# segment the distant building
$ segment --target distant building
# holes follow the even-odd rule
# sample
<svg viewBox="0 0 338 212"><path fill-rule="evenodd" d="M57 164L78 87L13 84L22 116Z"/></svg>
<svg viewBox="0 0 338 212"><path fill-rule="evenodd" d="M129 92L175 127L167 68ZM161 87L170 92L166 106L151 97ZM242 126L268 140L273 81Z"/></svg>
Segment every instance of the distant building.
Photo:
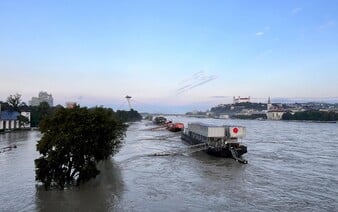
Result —
<svg viewBox="0 0 338 212"><path fill-rule="evenodd" d="M218 117L218 118L223 119L228 119L231 117L229 115L225 114L220 114Z"/></svg>
<svg viewBox="0 0 338 212"><path fill-rule="evenodd" d="M270 95L268 98L267 109L267 111L272 110L273 106L272 105Z"/></svg>
<svg viewBox="0 0 338 212"><path fill-rule="evenodd" d="M6 110L4 111L0 111L0 131L5 130L10 130L22 128L30 128L30 112L21 112L21 114L19 112L15 111L12 111ZM24 123L20 123L19 117L21 115L25 117L29 120L29 123L25 124Z"/></svg>
<svg viewBox="0 0 338 212"><path fill-rule="evenodd" d="M268 99L267 107L267 111L266 115L268 120L281 120L285 111L284 109L279 107L272 104L271 101L270 96Z"/></svg>
<svg viewBox="0 0 338 212"><path fill-rule="evenodd" d="M266 115L267 115L267 119L270 120L281 120L283 116L283 114L286 112L283 110L271 110L269 111L268 111Z"/></svg>
<svg viewBox="0 0 338 212"><path fill-rule="evenodd" d="M76 106L76 102L66 102L66 108L71 109L75 108Z"/></svg>
<svg viewBox="0 0 338 212"><path fill-rule="evenodd" d="M239 97L241 96L235 97L234 95L233 100L233 102L234 104L239 103L243 103L250 102L250 96L248 97Z"/></svg>
<svg viewBox="0 0 338 212"><path fill-rule="evenodd" d="M34 106L38 106L43 102L47 102L51 108L53 105L53 99L52 94L48 94L47 92L40 91L42 92L39 92L39 96L37 97L32 97L32 99L33 100L29 101L29 105Z"/></svg>
<svg viewBox="0 0 338 212"><path fill-rule="evenodd" d="M21 126L19 127L24 128L31 128L31 113L27 111L23 111L22 110L21 115L27 118L29 122L27 123L21 123Z"/></svg>

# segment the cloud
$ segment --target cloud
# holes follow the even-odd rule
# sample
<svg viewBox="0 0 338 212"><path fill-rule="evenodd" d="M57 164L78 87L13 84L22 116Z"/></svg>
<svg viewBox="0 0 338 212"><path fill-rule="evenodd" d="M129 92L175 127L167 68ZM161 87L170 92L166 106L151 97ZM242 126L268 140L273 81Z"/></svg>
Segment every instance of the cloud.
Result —
<svg viewBox="0 0 338 212"><path fill-rule="evenodd" d="M292 9L291 13L292 15L296 15L300 13L302 10L302 8L296 8Z"/></svg>
<svg viewBox="0 0 338 212"><path fill-rule="evenodd" d="M255 35L257 36L261 36L265 34L264 32L260 31L261 32L256 32Z"/></svg>
<svg viewBox="0 0 338 212"><path fill-rule="evenodd" d="M180 94L188 91L195 88L203 85L217 78L217 76L213 75L208 75L203 72L204 71L201 71L194 73L190 78L186 79L179 83L181 86L176 91L177 94Z"/></svg>
<svg viewBox="0 0 338 212"><path fill-rule="evenodd" d="M257 32L254 34L258 37L262 36L269 32L271 29L271 27L269 26L265 26L263 30Z"/></svg>
<svg viewBox="0 0 338 212"><path fill-rule="evenodd" d="M180 82L180 84L185 84L189 81L191 80L191 78L195 78L199 78L202 74L203 75L204 72L202 71L200 71L195 73L191 76L192 77L188 79L186 79Z"/></svg>
<svg viewBox="0 0 338 212"><path fill-rule="evenodd" d="M270 29L270 26L265 26L263 30L257 32L254 34L258 37L265 35L266 33L270 31L271 27Z"/></svg>
<svg viewBox="0 0 338 212"><path fill-rule="evenodd" d="M329 20L327 21L321 25L319 27L320 30L324 30L335 27L336 25L335 21L333 20Z"/></svg>

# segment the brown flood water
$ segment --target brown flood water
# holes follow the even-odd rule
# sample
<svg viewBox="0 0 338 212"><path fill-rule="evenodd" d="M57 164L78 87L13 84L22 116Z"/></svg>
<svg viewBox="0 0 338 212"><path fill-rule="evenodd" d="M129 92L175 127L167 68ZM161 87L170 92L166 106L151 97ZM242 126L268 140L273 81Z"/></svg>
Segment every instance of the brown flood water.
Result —
<svg viewBox="0 0 338 212"><path fill-rule="evenodd" d="M248 153L243 156L250 162L246 165L240 164L230 159L212 157L202 152L186 155L164 156L160 157L152 156L146 156L152 153L178 149L186 146L181 141L178 134L165 131L149 131L144 129L154 127L148 122L144 121L133 124L129 127L124 145L119 152L112 159L99 164L101 174L95 179L77 188L67 189L63 191L55 190L46 192L43 187L35 182L34 160L39 156L35 149L36 141L42 136L36 131L17 132L0 134L0 149L16 143L17 148L0 154L0 211L338 211L338 124L300 123L286 122L230 120L198 119L172 116L168 118L186 123L192 121L200 121L218 124L239 124L247 127L247 136L243 141L248 147Z"/></svg>

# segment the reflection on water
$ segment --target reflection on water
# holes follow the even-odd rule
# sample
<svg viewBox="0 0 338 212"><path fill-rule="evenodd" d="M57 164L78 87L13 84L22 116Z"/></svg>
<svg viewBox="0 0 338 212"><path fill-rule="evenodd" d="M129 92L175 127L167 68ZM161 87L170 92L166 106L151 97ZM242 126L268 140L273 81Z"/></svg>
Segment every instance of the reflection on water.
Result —
<svg viewBox="0 0 338 212"><path fill-rule="evenodd" d="M121 197L123 190L123 183L120 169L114 160L107 160L98 164L98 167L101 172L95 179L79 187L63 190L53 190L45 191L44 186L41 185L36 187L36 206L38 211L113 211L119 208L119 200Z"/></svg>
<svg viewBox="0 0 338 212"><path fill-rule="evenodd" d="M0 211L338 211L338 204L336 200L338 193L338 124L295 123L287 122L198 119L179 117L170 117L175 121L183 122L200 121L217 124L239 124L247 127L247 137L243 140L248 146L248 153L244 155L250 164L243 165L230 159L218 158L206 154L202 152L189 155L181 155L161 157L149 156L149 154L182 148L186 146L181 141L179 135L166 131L150 131L145 129L153 127L149 122L141 122L133 124L128 128L127 135L125 142L120 152L111 159L100 164L101 174L95 179L81 186L62 191L57 190L47 191L35 183L34 161L38 156L35 145L40 136L40 132L16 132L8 134L0 134L0 147L16 144L18 148L0 154Z"/></svg>
<svg viewBox="0 0 338 212"><path fill-rule="evenodd" d="M30 131L19 131L15 132L7 133L0 134L0 148L6 146L18 143L19 142L26 141L28 138Z"/></svg>
<svg viewBox="0 0 338 212"><path fill-rule="evenodd" d="M35 207L34 200L35 188L34 159L38 156L35 145L37 140L40 136L40 133L36 131L19 131L15 132L0 134L0 148L6 146L15 144L18 147L4 153L0 153L0 211L34 211Z"/></svg>

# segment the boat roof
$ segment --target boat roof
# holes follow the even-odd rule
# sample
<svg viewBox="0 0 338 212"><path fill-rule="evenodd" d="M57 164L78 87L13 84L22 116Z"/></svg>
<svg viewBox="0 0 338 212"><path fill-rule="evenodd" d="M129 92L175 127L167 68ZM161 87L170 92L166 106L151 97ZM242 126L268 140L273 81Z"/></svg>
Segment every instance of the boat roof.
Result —
<svg viewBox="0 0 338 212"><path fill-rule="evenodd" d="M236 125L217 125L209 123L195 122L191 122L187 124L195 124L207 127L219 127L223 128L228 127L242 127L244 126Z"/></svg>
<svg viewBox="0 0 338 212"><path fill-rule="evenodd" d="M217 125L208 123L196 122L191 122L188 124L194 124L203 126L208 127L224 127L224 125Z"/></svg>

